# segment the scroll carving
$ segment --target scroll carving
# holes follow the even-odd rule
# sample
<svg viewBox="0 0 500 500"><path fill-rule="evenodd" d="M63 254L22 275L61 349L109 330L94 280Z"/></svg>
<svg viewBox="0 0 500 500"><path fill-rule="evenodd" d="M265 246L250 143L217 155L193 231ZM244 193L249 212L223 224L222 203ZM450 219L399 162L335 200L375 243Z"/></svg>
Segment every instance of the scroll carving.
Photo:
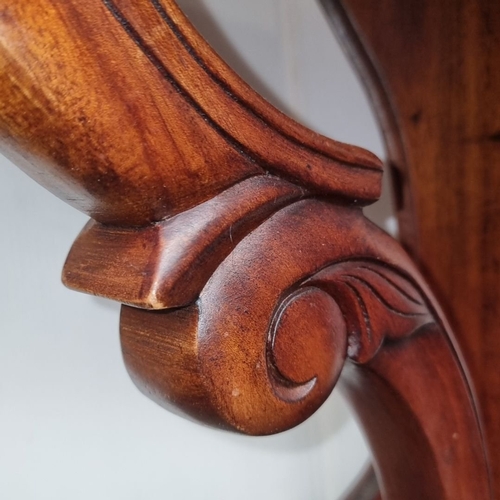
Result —
<svg viewBox="0 0 500 500"><path fill-rule="evenodd" d="M143 392L164 406L214 426L251 434L267 434L283 431L305 420L320 407L337 382L352 402L368 434L376 460L380 464L379 478L387 498L466 498L469 493L455 481L457 472L476 471L471 487L489 497L488 477L480 428L470 387L451 339L451 333L430 292L408 257L395 241L364 218L358 209L312 198L295 201L274 213L237 243L200 290L198 300L189 306L165 311L149 311L123 306L121 321L121 337L125 362L133 380ZM408 456L421 456L429 467L419 489L412 489L421 472L408 464ZM394 460L408 466L394 474Z"/></svg>
<svg viewBox="0 0 500 500"><path fill-rule="evenodd" d="M371 443L382 494L388 499L489 499L488 469L474 397L449 327L419 272L398 243L364 218L360 207L376 200L380 192L381 162L369 152L324 138L291 121L259 97L219 59L171 0L41 0L7 1L0 22L0 60L6 69L1 78L0 135L2 149L40 183L93 219L79 236L68 257L62 278L70 288L122 301L121 338L124 361L133 380L142 391L163 406L210 425L254 435L277 433L299 424L316 411L338 383L354 407ZM47 29L32 30L43 12ZM455 478L468 476L463 484Z"/></svg>
<svg viewBox="0 0 500 500"><path fill-rule="evenodd" d="M365 363L374 357L385 340L397 340L409 336L422 327L435 322L420 292L410 281L395 270L377 262L350 260L328 267L309 280L331 294L341 305L347 325L348 345L348 355L354 362Z"/></svg>
<svg viewBox="0 0 500 500"><path fill-rule="evenodd" d="M332 389L339 374L346 356L356 363L369 363L385 341L395 341L409 336L426 325L436 323L435 315L421 291L426 289L411 263L395 242L363 218L358 210L312 199L293 202L272 215L240 241L233 241L233 248L198 291L191 301L199 316L194 342L207 383L245 368L244 383L260 385L256 388L227 385L226 379L210 388L212 394L219 393L223 385L228 405L237 393L241 402L245 393L268 394L270 401L276 399L306 405L308 396L318 392L321 403ZM191 238L192 247L185 247L177 265L191 273L192 266L182 266L183 258L191 263L191 252L202 255L197 238ZM168 324L169 313L154 314ZM236 422L234 427L243 429L247 424L244 420ZM266 423L273 431L277 430L266 416ZM307 412L312 413L320 405L319 401ZM180 274L178 281L191 283ZM267 432L255 427L254 433ZM184 234L180 231L177 238L184 239ZM276 419L280 419L279 412L274 409ZM208 360L215 360L212 369ZM265 407L263 414L272 411ZM173 247L176 240L168 242ZM192 221L190 227L198 225Z"/></svg>

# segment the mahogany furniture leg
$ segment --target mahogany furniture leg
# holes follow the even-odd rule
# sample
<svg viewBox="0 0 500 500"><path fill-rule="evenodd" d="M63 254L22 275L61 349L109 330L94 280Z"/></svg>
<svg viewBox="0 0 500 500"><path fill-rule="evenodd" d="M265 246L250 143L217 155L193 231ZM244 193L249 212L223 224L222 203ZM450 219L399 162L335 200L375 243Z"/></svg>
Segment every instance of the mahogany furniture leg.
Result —
<svg viewBox="0 0 500 500"><path fill-rule="evenodd" d="M302 127L269 105L227 67L193 28L172 0L0 0L0 146L18 165L48 189L92 218L75 243L64 266L63 281L71 288L123 302L120 324L123 356L132 379L143 392L164 407L213 426L254 435L279 433L304 421L321 406L337 383L352 404L370 442L382 498L393 500L462 500L494 498L491 489L492 447L488 458L473 385L451 328L419 270L399 244L363 217L362 208L380 195L381 163L372 153L327 139ZM355 48L360 50L346 5L324 1L328 9L337 14ZM360 18L371 10L361 2L346 2ZM403 241L421 263L428 264L411 244L415 240L408 236ZM422 17L449 8L451 4L423 9ZM385 23L380 23L381 38L388 37ZM406 225L407 235L419 234Z"/></svg>
<svg viewBox="0 0 500 500"><path fill-rule="evenodd" d="M394 175L402 242L431 284L452 325L476 394L489 454L495 498L500 498L500 323L500 211L498 203L500 188L500 116L499 112L500 80L500 2L493 0L447 0L441 1L401 0L320 0L367 87L385 135L390 167Z"/></svg>

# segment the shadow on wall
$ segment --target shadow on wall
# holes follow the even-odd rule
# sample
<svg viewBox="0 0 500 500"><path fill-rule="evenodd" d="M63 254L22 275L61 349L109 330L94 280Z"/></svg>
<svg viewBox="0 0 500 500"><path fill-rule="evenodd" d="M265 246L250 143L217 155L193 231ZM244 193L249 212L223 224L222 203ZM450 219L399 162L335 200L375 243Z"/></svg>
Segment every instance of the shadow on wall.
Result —
<svg viewBox="0 0 500 500"><path fill-rule="evenodd" d="M205 4L204 0L177 0L177 3L196 28L216 51L225 62L248 84L263 97L276 107L292 118L297 119L294 112L263 80L259 75L245 60L228 37L224 33L219 21L215 17L211 11ZM259 33L255 32L254 37L268 37L268 34L264 32Z"/></svg>
<svg viewBox="0 0 500 500"><path fill-rule="evenodd" d="M176 0L180 7L197 29L230 67L240 75L254 90L287 115L300 122L299 113L272 89L246 61L244 55L239 52L230 39L226 36L219 20L215 17L213 11L206 5L208 0ZM379 201L364 210L365 215L376 224L394 237L398 237L398 224L394 212L394 204L391 189L390 172L387 168L384 174L382 197ZM267 43L271 46L275 42L269 38L268 33L257 31L258 27L253 25L251 29L255 31L251 34L256 38L264 37L269 39ZM355 120L357 115L353 113L348 119ZM339 88L332 83L332 89L338 92ZM328 47L324 47L325 52L328 52ZM318 85L326 83L322 80Z"/></svg>

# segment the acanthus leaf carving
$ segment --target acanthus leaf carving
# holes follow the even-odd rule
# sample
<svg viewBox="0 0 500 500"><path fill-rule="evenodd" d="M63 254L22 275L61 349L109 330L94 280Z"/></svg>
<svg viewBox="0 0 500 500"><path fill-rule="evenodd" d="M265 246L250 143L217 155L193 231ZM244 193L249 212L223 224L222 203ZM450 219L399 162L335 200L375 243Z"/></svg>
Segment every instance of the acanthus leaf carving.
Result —
<svg viewBox="0 0 500 500"><path fill-rule="evenodd" d="M186 335L195 344L199 380L220 420L219 424L251 434L269 434L285 429L310 416L327 398L341 374L346 357L357 363L368 363L376 354L385 339L394 340L409 336L419 328L435 321L434 314L422 291L424 286L406 256L392 239L366 221L357 210L311 199L294 202L276 212L241 240L215 271L201 291L196 306L200 316L195 329L190 328ZM135 373L134 378L145 392L151 392L151 385L163 387L165 404L169 405L169 367L165 367L164 380L143 379ZM126 328L127 316L145 314L125 308L122 320L122 339L125 353L129 353L132 332ZM168 335L171 314L174 319L178 313L166 311L156 318L162 323L162 335ZM314 234L312 240L301 235ZM187 412L196 415L196 407Z"/></svg>
<svg viewBox="0 0 500 500"><path fill-rule="evenodd" d="M410 335L421 327L434 321L423 296L411 281L399 272L380 262L353 259L330 266L308 280L308 284L318 286L327 291L338 301L346 319L348 338L348 356L353 360L360 363L366 362L373 357L385 339L395 340Z"/></svg>

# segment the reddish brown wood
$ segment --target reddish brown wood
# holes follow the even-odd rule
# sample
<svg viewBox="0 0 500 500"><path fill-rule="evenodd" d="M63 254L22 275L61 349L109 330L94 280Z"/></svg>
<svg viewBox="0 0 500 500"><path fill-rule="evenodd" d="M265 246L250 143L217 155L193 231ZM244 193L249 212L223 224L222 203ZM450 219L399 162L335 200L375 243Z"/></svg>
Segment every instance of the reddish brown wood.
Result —
<svg viewBox="0 0 500 500"><path fill-rule="evenodd" d="M431 283L453 326L477 395L489 451L496 499L500 497L500 377L498 367L500 356L500 212L498 202L500 187L500 115L498 106L500 91L500 3L496 0L446 0L437 2L416 0L383 0L379 2L364 0L322 0L372 96L386 139L390 165L395 174L402 241Z"/></svg>
<svg viewBox="0 0 500 500"><path fill-rule="evenodd" d="M141 390L167 408L175 407L193 418L221 427L251 434L268 434L285 430L304 420L322 404L335 384L345 360L349 359L340 379L341 386L353 404L370 441L384 498L449 499L489 498L489 481L481 434L469 386L446 325L415 268L397 244L363 217L358 209L310 199L296 202L280 210L243 239L220 265L199 294L198 302L187 308L154 312L124 307L121 318L121 336L124 359L131 376Z"/></svg>
<svg viewBox="0 0 500 500"><path fill-rule="evenodd" d="M284 205L305 195L304 189L272 176L255 176L235 185L212 199L176 216L143 228L122 228L91 222L79 236L69 255L64 268L63 281L70 288L114 299L135 306L154 309L162 309L187 305L195 301L201 288L222 261L242 238L256 226Z"/></svg>
<svg viewBox="0 0 500 500"><path fill-rule="evenodd" d="M65 266L64 281L70 287L123 302L121 328L123 356L131 377L142 391L163 406L214 426L256 435L280 432L303 422L324 402L337 382L354 407L370 441L382 495L386 499L470 500L491 498L487 457L471 384L446 320L413 262L396 242L365 219L359 207L375 200L380 193L380 162L366 151L323 138L283 116L248 87L214 53L171 0L15 0L0 1L0 57L4 70L0 77L0 146L27 172L53 192L93 218L76 241ZM351 30L345 11L341 10L344 26Z"/></svg>
<svg viewBox="0 0 500 500"><path fill-rule="evenodd" d="M83 2L60 0L3 0L2 4L0 48L2 103L0 131L3 151L36 180L66 201L100 222L131 226L157 221L205 201L236 182L266 172L279 173L290 179L299 179L313 191L342 194L346 192L363 203L378 198L381 177L380 162L368 152L332 141L302 127L269 106L225 65L194 30L173 2L91 0Z"/></svg>

